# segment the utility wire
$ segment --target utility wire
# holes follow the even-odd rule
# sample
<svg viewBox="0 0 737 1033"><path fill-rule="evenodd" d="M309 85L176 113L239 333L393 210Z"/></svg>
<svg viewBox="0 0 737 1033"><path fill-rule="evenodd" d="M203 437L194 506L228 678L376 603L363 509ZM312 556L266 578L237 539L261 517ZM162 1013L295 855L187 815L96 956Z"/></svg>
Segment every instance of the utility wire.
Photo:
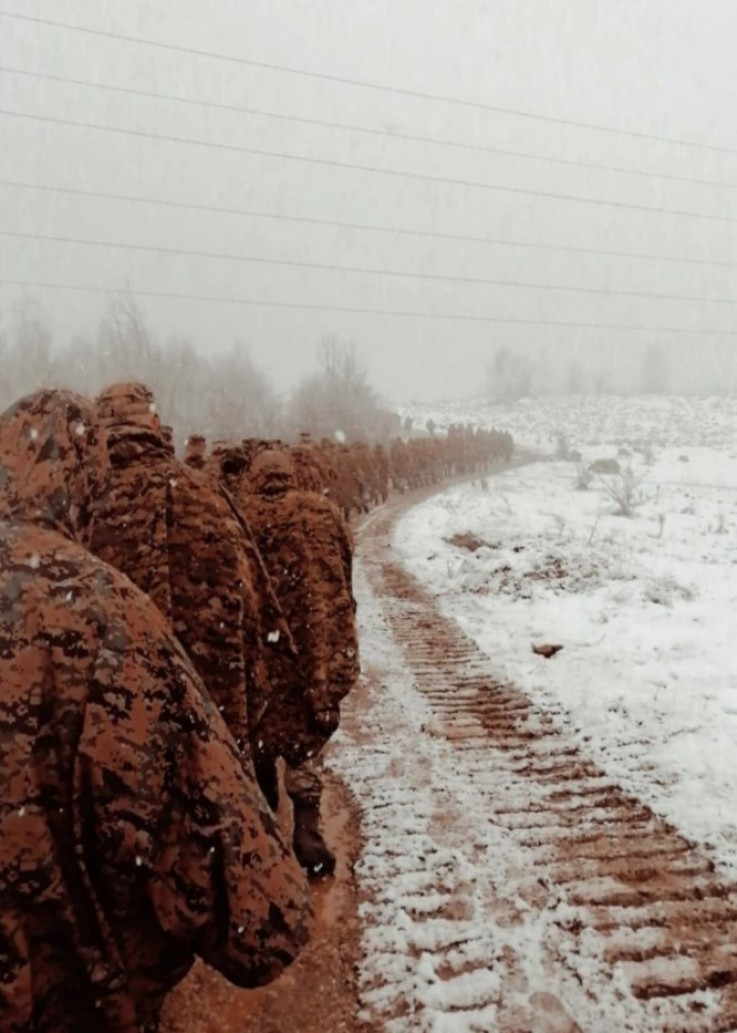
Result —
<svg viewBox="0 0 737 1033"><path fill-rule="evenodd" d="M81 189L10 180L0 179L0 187L28 190L101 200L150 205L179 210L286 222L346 230L405 236L422 239L430 239L576 254L599 257L610 257L669 263L726 268L737 268L737 262L701 259L689 257L591 248L569 245L558 245L499 238L421 230L404 227L348 222L233 207L218 206Z"/></svg>
<svg viewBox="0 0 737 1033"><path fill-rule="evenodd" d="M150 253L221 260L284 267L428 281L578 293L590 295L619 296L639 299L721 304L735 306L737 299L731 298L680 295L599 288L467 276L434 274L419 272L346 265L242 255L230 253L199 251L123 242L12 231L0 229L0 237L56 243L139 251Z"/></svg>
<svg viewBox="0 0 737 1033"><path fill-rule="evenodd" d="M723 337L737 337L737 330L722 330L694 327L653 326L630 324L605 324L476 315L465 313L431 313L407 310L383 309L295 302L271 301L259 299L187 294L136 289L132 292L137 296L182 301L194 301L276 309L355 314L446 321L458 321L505 325L540 326L579 329L677 334L690 334ZM116 292L114 288L4 278L0 278L0 285L108 294Z"/></svg>
<svg viewBox="0 0 737 1033"><path fill-rule="evenodd" d="M706 213L690 210L665 208L605 199L595 199L574 195L499 185L486 182L461 179L320 158L223 143L115 127L5 109L0 109L0 115L23 119L164 142L189 145L240 153L316 166L363 172L417 181L474 188L521 196L529 196L552 200L619 209L720 222L737 223L736 217Z"/></svg>
<svg viewBox="0 0 737 1033"><path fill-rule="evenodd" d="M372 81L323 73L301 68L178 45L31 15L0 9L0 16L12 19L114 40L122 41L183 54L211 59L343 85L347 85L434 102L453 105L549 123L686 147L728 154L737 154L737 148L708 144L638 131L620 129L602 124L539 114L530 111L445 95L398 87Z"/></svg>
<svg viewBox="0 0 737 1033"><path fill-rule="evenodd" d="M6 65L0 67L0 71L20 76L142 98L158 100L298 124L417 143L441 146L467 151L546 162L552 164L710 187L737 189L737 183L679 175L551 156L532 152L477 144L431 136L420 135L353 124L286 114L269 110L186 97L176 94L157 92L32 71Z"/></svg>

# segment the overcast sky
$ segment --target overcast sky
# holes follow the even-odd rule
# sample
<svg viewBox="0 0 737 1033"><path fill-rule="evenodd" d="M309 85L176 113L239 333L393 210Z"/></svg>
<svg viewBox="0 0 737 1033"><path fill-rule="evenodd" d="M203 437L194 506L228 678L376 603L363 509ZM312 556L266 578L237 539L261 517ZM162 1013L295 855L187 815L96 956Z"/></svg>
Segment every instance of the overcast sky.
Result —
<svg viewBox="0 0 737 1033"><path fill-rule="evenodd" d="M173 202L177 207L0 185L0 230L231 256L457 278L436 280L0 236L0 277L99 288L103 293L34 289L59 336L92 331L108 296L129 283L157 335L187 335L201 348L225 348L238 339L279 388L286 389L313 364L316 345L326 333L357 341L377 384L391 398L452 396L473 391L495 345L629 355L655 341L699 355L715 339L737 347L737 339L700 333L737 328L734 266L662 261L686 257L704 263L736 262L737 97L735 0L288 0L106 0L0 0L0 10L167 44L167 49L2 16L0 25L0 178L4 181ZM301 309L305 305L522 320L678 328L689 333L601 330ZM265 68L252 61L472 102L476 108ZM209 106L139 96L19 74L19 70L207 102ZM208 142L197 145L65 125L20 113ZM543 289L540 284L718 299L686 301ZM367 134L221 108L217 104L378 130ZM550 249L549 245L661 256L653 260ZM425 236L323 225L318 220L437 234ZM0 286L0 316L6 320L18 287ZM418 178L336 167L339 163L418 174ZM458 278L523 282L533 288L458 282ZM539 196L540 192L615 202L601 205ZM462 148L399 138L409 134L469 145ZM271 303L244 305L198 300L194 296ZM240 58L241 62L188 53L192 49ZM432 181L422 176L487 184L483 187ZM186 300L157 299L144 292L184 295ZM695 215L667 215L642 208L668 208ZM589 123L625 132L576 127L566 122ZM487 238L487 242L441 238L445 235ZM488 240L547 245L531 249ZM593 169L590 164L614 166L631 172ZM648 136L710 146L684 146Z"/></svg>

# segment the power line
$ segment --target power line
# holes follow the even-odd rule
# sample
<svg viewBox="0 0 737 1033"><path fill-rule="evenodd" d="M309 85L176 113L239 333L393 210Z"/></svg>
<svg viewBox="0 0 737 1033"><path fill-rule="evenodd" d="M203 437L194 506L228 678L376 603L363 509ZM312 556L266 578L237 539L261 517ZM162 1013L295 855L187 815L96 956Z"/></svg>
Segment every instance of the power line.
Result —
<svg viewBox="0 0 737 1033"><path fill-rule="evenodd" d="M421 239L431 239L526 249L580 254L589 256L622 258L658 262L726 268L737 268L737 262L713 260L591 248L571 245L558 245L472 235L447 233L393 226L349 222L231 207L210 205L89 190L0 179L0 186L16 189L23 189L110 201L152 205L179 210L289 222L346 230L413 237Z"/></svg>
<svg viewBox="0 0 737 1033"><path fill-rule="evenodd" d="M178 144L190 145L318 166L370 173L411 180L474 188L521 196L530 196L551 200L680 217L694 218L709 221L733 223L737 221L735 217L678 209L672 209L604 199L596 199L518 187L504 186L481 181L466 180L429 174L312 157L243 146L122 128L4 109L0 109L0 115L90 130Z"/></svg>
<svg viewBox="0 0 737 1033"><path fill-rule="evenodd" d="M339 84L374 90L393 95L398 95L549 123L686 147L728 154L737 154L737 148L707 144L638 131L619 129L601 124L540 114L529 111L444 95L398 87L370 81L318 72L306 69L172 44L105 30L97 29L61 21L18 13L0 9L0 16L108 39L118 40L189 55L224 61L245 66Z"/></svg>
<svg viewBox="0 0 737 1033"><path fill-rule="evenodd" d="M355 314L446 321L456 321L506 325L542 326L559 328L675 334L692 334L708 336L731 337L737 336L737 330L722 330L699 328L653 326L629 324L605 324L484 316L465 313L431 313L407 310L380 309L346 306L295 302L271 301L260 299L187 294L136 289L133 293L137 296L182 301L193 301L275 309ZM115 293L115 288L14 279L0 278L0 285L73 291L103 294Z"/></svg>
<svg viewBox="0 0 737 1033"><path fill-rule="evenodd" d="M725 189L737 189L737 183L651 171L545 155L537 153L401 132L327 120L286 114L268 110L180 96L175 94L151 91L32 71L10 66L0 66L0 72L142 98L159 100L280 121L417 143L426 144L500 156L535 160L568 167L573 167Z"/></svg>
<svg viewBox="0 0 737 1033"><path fill-rule="evenodd" d="M434 274L419 272L304 261L191 250L114 241L0 230L0 237L6 237L36 241L140 251L150 253L231 261L281 267L430 281L563 292L581 293L589 295L619 296L640 299L737 305L737 299L699 296L689 296L622 290L465 276Z"/></svg>

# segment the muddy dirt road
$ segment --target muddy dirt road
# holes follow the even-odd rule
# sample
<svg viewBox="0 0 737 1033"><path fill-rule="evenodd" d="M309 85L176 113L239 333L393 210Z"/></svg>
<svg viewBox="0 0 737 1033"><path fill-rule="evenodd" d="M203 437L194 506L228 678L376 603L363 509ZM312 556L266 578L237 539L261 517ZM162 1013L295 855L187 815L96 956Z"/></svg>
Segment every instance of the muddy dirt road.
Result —
<svg viewBox="0 0 737 1033"><path fill-rule="evenodd" d="M313 943L298 964L270 989L253 994L236 992L200 967L173 997L165 1033L307 1033L360 1030L531 1033L726 1033L737 1028L737 888L721 879L701 851L609 779L513 686L496 683L492 664L454 624L441 617L433 601L396 561L391 545L392 527L410 500L400 498L368 517L360 531L356 583L362 627L364 682L348 702L339 739L331 748L330 833L341 857L337 879L316 893L318 922Z"/></svg>

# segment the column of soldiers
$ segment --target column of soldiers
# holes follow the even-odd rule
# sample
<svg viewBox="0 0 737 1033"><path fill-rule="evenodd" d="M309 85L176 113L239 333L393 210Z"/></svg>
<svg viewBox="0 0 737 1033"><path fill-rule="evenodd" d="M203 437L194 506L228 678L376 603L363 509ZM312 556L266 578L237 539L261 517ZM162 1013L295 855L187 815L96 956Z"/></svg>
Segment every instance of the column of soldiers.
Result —
<svg viewBox="0 0 737 1033"><path fill-rule="evenodd" d="M299 444L290 446L279 440L247 439L239 443L215 442L208 458L205 438L200 435L191 436L186 444L184 461L194 469L208 471L212 477L235 484L250 468L256 455L265 450L278 450L289 454L294 464L297 485L300 489L326 495L339 507L345 519L368 512L374 506L386 501L390 490L401 492L433 485L455 476L486 473L494 462L510 462L514 446L512 436L507 432L450 424L445 435L431 435L406 439L397 437L387 445L358 442L348 445L326 440L313 442L309 434L302 433Z"/></svg>
<svg viewBox="0 0 737 1033"><path fill-rule="evenodd" d="M394 442L391 447L312 442L306 434L296 446L253 440L207 447L201 436L189 438L184 462L176 458L170 429L161 426L151 390L142 384L117 384L92 401L66 391L38 391L0 415L0 1031L10 1033L154 1033L164 999L199 956L238 986L253 987L274 979L306 943L310 909L307 878L330 874L336 862L320 827L320 753L338 726L341 702L358 679L359 663L352 581L353 542L348 519L400 491L458 473L482 472L492 460L512 454L508 435L453 427L446 437ZM294 810L292 842L285 842L274 815L279 802L280 770Z"/></svg>

